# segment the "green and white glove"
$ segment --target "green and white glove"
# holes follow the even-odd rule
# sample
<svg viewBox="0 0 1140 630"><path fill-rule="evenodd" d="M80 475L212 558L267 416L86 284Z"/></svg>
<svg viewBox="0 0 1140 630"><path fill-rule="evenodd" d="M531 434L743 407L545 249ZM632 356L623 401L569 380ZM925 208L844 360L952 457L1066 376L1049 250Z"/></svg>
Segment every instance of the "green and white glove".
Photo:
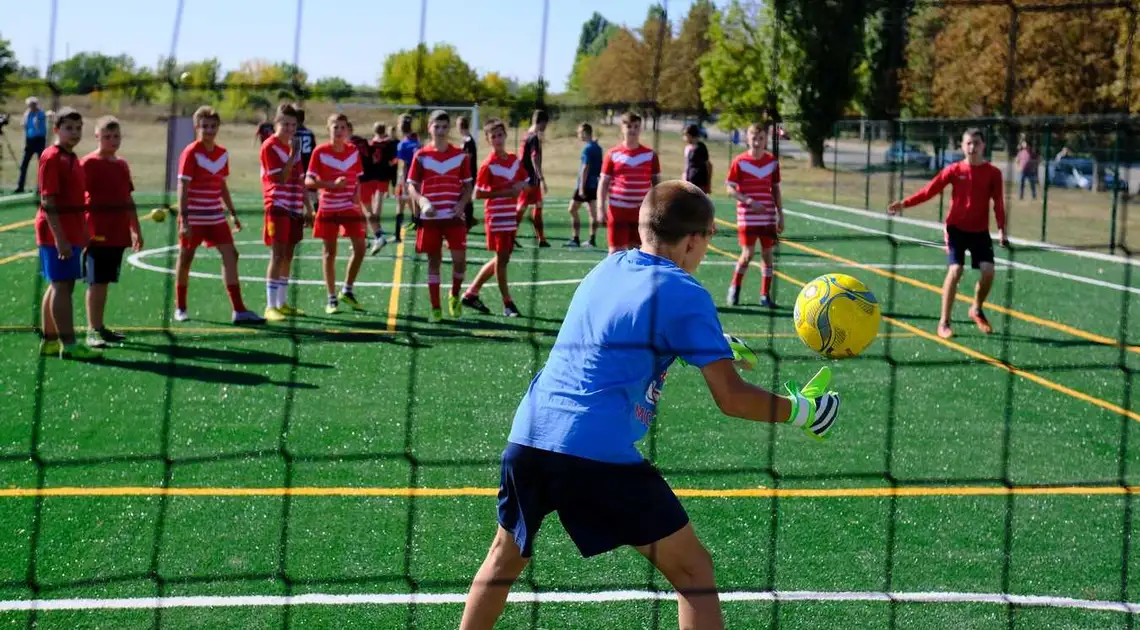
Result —
<svg viewBox="0 0 1140 630"><path fill-rule="evenodd" d="M728 343L733 354L733 362L739 368L747 370L752 370L757 363L757 356L753 350L743 341L724 332L723 336ZM681 357L677 357L677 362L684 367L688 366L687 362Z"/></svg>
<svg viewBox="0 0 1140 630"><path fill-rule="evenodd" d="M829 367L823 367L817 373L802 389L792 380L784 385L788 395L783 397L791 401L792 411L787 423L801 428L821 441L833 426L837 418L840 402L839 393L827 390L831 379L831 371Z"/></svg>

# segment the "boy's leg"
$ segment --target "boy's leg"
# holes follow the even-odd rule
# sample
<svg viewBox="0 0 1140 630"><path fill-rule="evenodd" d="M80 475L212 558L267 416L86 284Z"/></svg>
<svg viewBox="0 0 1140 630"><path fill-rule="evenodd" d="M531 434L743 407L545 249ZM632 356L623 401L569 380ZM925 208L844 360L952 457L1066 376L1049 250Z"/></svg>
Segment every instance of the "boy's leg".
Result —
<svg viewBox="0 0 1140 630"><path fill-rule="evenodd" d="M500 526L485 559L473 580L471 588L468 594L459 630L491 630L503 612L511 586L526 567L528 559L523 557L519 548L512 535Z"/></svg>
<svg viewBox="0 0 1140 630"><path fill-rule="evenodd" d="M238 264L239 256L234 244L218 244L217 249L222 259L222 271L223 281L232 306L232 310L236 313L243 313L248 311L243 301L239 283Z"/></svg>
<svg viewBox="0 0 1140 630"><path fill-rule="evenodd" d="M677 591L679 628L683 630L721 630L724 625L716 587L712 560L710 555L697 537L692 527L690 523L678 531L650 545L637 548L662 574Z"/></svg>
<svg viewBox="0 0 1140 630"><path fill-rule="evenodd" d="M754 244L742 244L741 254L734 269L728 292L726 299L726 303L731 306L738 305L740 293L744 277L754 256L755 252Z"/></svg>
<svg viewBox="0 0 1140 630"><path fill-rule="evenodd" d="M771 287L774 275L774 247L765 245L762 248L762 259L761 270L762 274L761 297L762 301L771 302Z"/></svg>
<svg viewBox="0 0 1140 630"><path fill-rule="evenodd" d="M474 279L465 292L464 297L468 297L473 298L478 296L483 286L492 276L496 274L496 259L491 259L484 264L477 273Z"/></svg>
<svg viewBox="0 0 1140 630"><path fill-rule="evenodd" d="M963 273L963 266L958 263L949 265L942 289L940 317L938 327L938 335L946 339L952 335L951 326L950 327L952 307L956 298L957 288Z"/></svg>
<svg viewBox="0 0 1140 630"><path fill-rule="evenodd" d="M505 307L509 306L513 307L513 300L510 294L508 278L508 266L511 254L511 250L505 247L495 252L495 259L487 264L494 264L494 271L502 298Z"/></svg>
<svg viewBox="0 0 1140 630"><path fill-rule="evenodd" d="M428 283L429 297L431 308L434 311L441 309L440 287L441 283L440 275L442 264L442 252L439 248L431 251L427 252L428 262Z"/></svg>
<svg viewBox="0 0 1140 630"><path fill-rule="evenodd" d="M53 301L54 285L49 282L43 296L41 303L41 324L43 337L45 342L55 341L59 341L59 331L52 313L52 305Z"/></svg>
<svg viewBox="0 0 1140 630"><path fill-rule="evenodd" d="M459 317L462 312L462 302L460 295L466 272L466 251L460 243L452 244L449 239L450 254L452 259L452 283L449 295L449 315L452 317ZM466 226L461 224L460 229L464 235L466 232ZM457 250L456 246L460 246Z"/></svg>
<svg viewBox="0 0 1140 630"><path fill-rule="evenodd" d="M274 240L270 246L270 256L267 267L266 278L266 310L279 308L282 304L280 300L280 286L283 281L287 282L287 274L282 273L283 264L289 248L289 244Z"/></svg>
<svg viewBox="0 0 1140 630"><path fill-rule="evenodd" d="M88 330L92 332L101 330L105 327L104 316L108 287L108 283L94 283L88 285L85 297L87 314Z"/></svg>
<svg viewBox="0 0 1140 630"><path fill-rule="evenodd" d="M589 242L593 247L596 243L596 236L600 225L604 219L598 215L596 201L588 201L587 206L589 213Z"/></svg>
<svg viewBox="0 0 1140 630"><path fill-rule="evenodd" d="M576 243L580 242L580 237L581 225L579 209L582 203L572 198L568 210L571 217L572 227L572 242Z"/></svg>
<svg viewBox="0 0 1140 630"><path fill-rule="evenodd" d="M327 295L330 301L335 301L336 293L336 280L335 265L338 245L337 237L323 237L322 274L326 289Z"/></svg>
<svg viewBox="0 0 1140 630"><path fill-rule="evenodd" d="M365 254L366 241L364 237L354 237L351 239L352 251L350 260L346 270L346 276L345 283L348 288L345 293L351 293L351 288L354 283L360 271Z"/></svg>
<svg viewBox="0 0 1140 630"><path fill-rule="evenodd" d="M74 287L74 280L64 281L56 280L51 282L49 310L59 339L66 346L72 345L76 343L73 320L73 308L72 299Z"/></svg>
<svg viewBox="0 0 1140 630"><path fill-rule="evenodd" d="M535 233L535 234L540 246L548 242L545 237L543 218L543 206L541 201L533 205L531 212L531 220Z"/></svg>
<svg viewBox="0 0 1140 630"><path fill-rule="evenodd" d="M983 307L992 287L995 275L995 268L993 262L979 262L978 266L980 276L975 288L974 298L969 311L969 315L981 331L986 334L992 333L993 329L984 314Z"/></svg>
<svg viewBox="0 0 1140 630"><path fill-rule="evenodd" d="M183 312L187 310L189 273L196 251L196 247L184 245L179 250L179 254L176 263L175 275L176 277L176 309Z"/></svg>

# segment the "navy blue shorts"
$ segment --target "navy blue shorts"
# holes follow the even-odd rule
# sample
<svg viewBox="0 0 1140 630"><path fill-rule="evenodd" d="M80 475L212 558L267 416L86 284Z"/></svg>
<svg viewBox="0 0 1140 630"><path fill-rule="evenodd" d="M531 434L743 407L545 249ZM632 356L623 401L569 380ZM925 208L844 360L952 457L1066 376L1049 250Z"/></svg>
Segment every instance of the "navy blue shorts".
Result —
<svg viewBox="0 0 1140 630"><path fill-rule="evenodd" d="M82 248L72 245L72 256L66 260L60 260L58 253L58 249L54 246L41 245L38 250L41 263L41 269L44 276L49 282L75 281L83 277L82 260Z"/></svg>
<svg viewBox="0 0 1140 630"><path fill-rule="evenodd" d="M647 462L626 465L600 462L509 443L502 456L501 479L498 500L499 524L512 534L524 557L532 556L534 542L544 518L556 511L563 526L584 557L594 556L626 545L643 546L656 542L678 531L688 524L689 519L679 500L656 468Z"/></svg>
<svg viewBox="0 0 1140 630"><path fill-rule="evenodd" d="M966 253L969 250L971 261L971 266L977 269L981 263L994 263L994 253L992 240L988 232L969 232L947 225L944 232L948 264L954 265L964 265Z"/></svg>

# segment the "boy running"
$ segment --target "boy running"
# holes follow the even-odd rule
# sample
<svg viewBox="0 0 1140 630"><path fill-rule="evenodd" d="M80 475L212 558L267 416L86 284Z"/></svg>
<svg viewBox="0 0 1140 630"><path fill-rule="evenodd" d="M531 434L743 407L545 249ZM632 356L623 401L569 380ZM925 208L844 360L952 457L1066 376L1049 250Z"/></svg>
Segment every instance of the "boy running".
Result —
<svg viewBox="0 0 1140 630"><path fill-rule="evenodd" d="M465 116L460 116L457 120L457 124L462 141L462 149L468 156L468 160L472 170L471 176L476 179L479 166L477 158L477 144L470 132L470 120ZM468 232L473 228L475 223L474 214L474 205L473 200L469 200L464 208L464 219L466 228Z"/></svg>
<svg viewBox="0 0 1140 630"><path fill-rule="evenodd" d="M226 180L229 174L229 155L227 150L215 142L221 119L212 107L203 106L194 111L193 120L198 139L183 150L179 164L179 253L176 264L176 300L175 321L182 322L189 320L187 304L190 270L197 248L202 245L216 248L222 260L222 277L232 308L232 321L236 324L264 324L265 320L247 309L242 299L238 270L238 256L225 212L233 219L234 230L241 231L242 225L234 208Z"/></svg>
<svg viewBox="0 0 1140 630"><path fill-rule="evenodd" d="M658 157L652 149L639 144L642 118L634 112L626 112L621 118L622 142L608 151L603 160L599 186L600 212L605 215L608 223L607 235L609 255L619 250L636 248L641 244L638 222L638 212L646 195L660 179L660 165Z"/></svg>
<svg viewBox="0 0 1140 630"><path fill-rule="evenodd" d="M715 402L725 415L761 422L788 423L822 438L834 424L839 406L839 395L827 390L830 372L825 367L802 389L788 382L786 396L774 394L741 379L733 362L748 363L756 356L725 338L711 295L693 277L716 230L713 204L703 192L687 182L673 181L656 186L639 211L642 250L624 251L606 258L585 277L574 295L548 359L519 404L501 463L497 533L467 596L460 630L490 630L501 615L511 586L529 562L537 534L545 517L554 511L583 556L589 557L629 545L641 553L668 579L678 594L679 627L719 630L723 625L711 558L694 531L682 505L658 470L635 447L657 417L657 404L670 366L677 358L700 369Z"/></svg>
<svg viewBox="0 0 1140 630"><path fill-rule="evenodd" d="M598 184L603 158L603 151L592 135L592 127L588 122L578 125L577 138L584 143L576 185L569 208L572 221L572 239L566 243L566 247L580 247L580 223L579 208L585 203L589 212L589 234L588 247L596 247L596 234L598 230L599 220L596 204Z"/></svg>
<svg viewBox="0 0 1140 630"><path fill-rule="evenodd" d="M384 123L376 122L373 127L373 136L361 150L364 159L364 172L361 183L361 195L373 236L373 242L368 254L375 256L389 243L382 227L382 213L384 201L388 195L395 176L393 165L395 161L395 142L387 135L387 127Z"/></svg>
<svg viewBox="0 0 1140 630"><path fill-rule="evenodd" d="M319 190L320 198L313 234L323 242L323 275L328 295L325 311L329 315L339 313L339 302L344 302L355 310L363 310L353 293L353 285L358 274L365 254L365 220L357 181L363 171L359 151L350 143L348 119L344 114L332 114L328 120L330 141L315 147L306 178L306 186L312 190ZM337 251L337 240L340 235L349 238L352 246L352 254L346 269L345 281L339 294L336 293L335 266Z"/></svg>
<svg viewBox="0 0 1140 630"><path fill-rule="evenodd" d="M416 235L416 252L428 256L428 283L432 322L442 322L440 291L443 240L447 241L453 263L452 285L449 300L449 316L457 319L462 313L460 294L466 266L466 230L460 213L472 194L472 181L467 154L447 141L450 124L449 115L440 109L431 113L429 124L432 142L415 153L407 180L407 188L421 223Z"/></svg>
<svg viewBox="0 0 1140 630"><path fill-rule="evenodd" d="M984 137L980 129L970 128L963 134L961 147L966 159L946 167L922 189L904 200L891 203L888 208L890 215L901 214L903 209L916 206L936 196L948 185L952 186L951 208L945 219L945 239L948 267L942 290L940 318L937 331L940 338L952 338L951 316L958 286L962 277L966 251L970 252L972 267L980 271L980 276L968 314L982 333L989 335L993 330L982 309L994 281L994 252L989 230L989 216L991 199L998 229L999 243L1004 248L1009 246L1006 234L1006 220L1003 195L1002 171L984 160Z"/></svg>
<svg viewBox="0 0 1140 630"><path fill-rule="evenodd" d="M532 123L520 146L519 155L527 175L527 187L518 198L518 220L520 224L528 206L533 206L531 220L539 247L551 247L545 238L543 222L543 196L549 192L544 176L541 137L547 127L549 119L548 114L542 110L535 110L532 116Z"/></svg>
<svg viewBox="0 0 1140 630"><path fill-rule="evenodd" d="M299 146L296 138L297 118L296 111L290 104L279 105L274 121L274 132L260 147L261 178L265 211L263 239L270 252L266 281L267 305L264 315L267 321L280 322L291 316L302 316L304 312L287 304L289 280L297 244L303 239L305 224L311 221L313 212L310 200L304 189L304 172L301 167Z"/></svg>
<svg viewBox="0 0 1140 630"><path fill-rule="evenodd" d="M399 132L404 138L397 144L397 159L402 166L398 185L396 190L398 207L395 226L394 239L397 243L402 242L402 230L405 208L413 209L412 199L407 189L407 181L414 155L422 146L417 136L413 132L411 115L405 114L400 116L398 123Z"/></svg>
<svg viewBox="0 0 1140 630"><path fill-rule="evenodd" d="M56 142L42 153L38 167L38 185L41 199L35 222L36 237L42 273L49 284L41 301L41 327L43 337L40 348L40 355L85 360L99 358L102 354L85 345L78 344L75 337L72 299L75 281L82 276L81 253L88 240L84 214L85 206L85 178L82 165L74 150L82 138L82 117L77 111L65 106L57 113L54 123Z"/></svg>
<svg viewBox="0 0 1140 630"><path fill-rule="evenodd" d="M760 306L774 307L770 292L774 273L774 249L784 228L781 197L779 164L774 155L766 151L767 139L767 128L759 123L754 123L748 127L746 135L749 150L734 159L726 176L727 193L737 200L737 227L738 241L742 249L725 300L729 306L739 305L741 288L744 276L755 254L756 243L760 242L762 259L761 266L762 280L759 302Z"/></svg>
<svg viewBox="0 0 1140 630"><path fill-rule="evenodd" d="M112 331L105 326L104 316L109 283L119 282L123 253L127 247L139 252L144 244L132 195L134 189L128 163L116 155L121 145L121 129L119 121L113 117L108 116L98 120L96 126L97 149L83 158L81 162L86 184L86 217L89 240L83 258L87 283L86 304L88 326L87 343L90 347L101 348L111 343L119 343L125 340L124 336Z"/></svg>
<svg viewBox="0 0 1140 630"><path fill-rule="evenodd" d="M526 185L526 176L517 157L504 149L508 130L504 122L494 118L485 124L484 131L492 152L478 169L475 186L475 198L486 200L484 214L487 249L494 253L494 258L485 263L463 296L462 305L473 309L483 314L489 314L490 310L478 296L481 287L492 275L496 276L504 307L504 317L519 317L519 312L510 295L507 277L507 268L518 227L515 201Z"/></svg>

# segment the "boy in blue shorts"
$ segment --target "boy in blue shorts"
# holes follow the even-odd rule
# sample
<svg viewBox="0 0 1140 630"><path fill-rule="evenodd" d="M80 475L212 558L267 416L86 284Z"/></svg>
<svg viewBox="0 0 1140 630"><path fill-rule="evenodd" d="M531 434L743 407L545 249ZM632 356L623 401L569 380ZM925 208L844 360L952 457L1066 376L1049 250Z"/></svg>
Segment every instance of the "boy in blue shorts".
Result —
<svg viewBox="0 0 1140 630"><path fill-rule="evenodd" d="M711 558L694 532L684 508L658 471L635 448L656 417L656 407L669 367L677 358L700 369L720 410L727 415L760 422L787 422L822 438L834 424L839 406L839 395L827 390L830 373L825 367L802 389L790 382L785 397L744 382L734 367L756 356L723 334L711 296L692 275L703 259L715 230L713 203L694 184L672 180L653 187L638 212L641 249L623 250L609 256L584 278L574 296L546 365L535 377L518 408L502 459L497 534L468 594L460 630L491 629L503 611L510 587L528 563L543 518L554 511L585 558L630 544L647 557L677 590L680 628L722 629L723 625Z"/></svg>
<svg viewBox="0 0 1140 630"><path fill-rule="evenodd" d="M41 311L41 326L43 338L40 349L40 355L79 359L99 358L100 353L76 342L72 301L75 281L83 277L81 255L88 239L85 217L85 178L81 161L74 151L82 136L83 119L78 112L68 107L60 108L55 121L56 142L42 153L38 169L38 181L41 199L35 222L35 229L43 276L49 283L42 300Z"/></svg>

